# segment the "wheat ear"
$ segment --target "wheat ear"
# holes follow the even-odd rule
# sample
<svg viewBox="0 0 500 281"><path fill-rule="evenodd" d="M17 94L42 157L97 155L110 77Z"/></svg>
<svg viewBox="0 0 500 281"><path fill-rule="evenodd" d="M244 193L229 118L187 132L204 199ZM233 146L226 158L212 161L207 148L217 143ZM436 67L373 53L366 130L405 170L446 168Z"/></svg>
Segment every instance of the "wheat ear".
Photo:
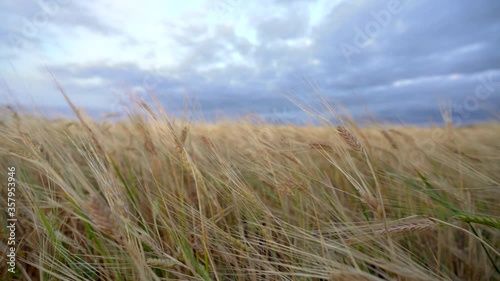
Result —
<svg viewBox="0 0 500 281"><path fill-rule="evenodd" d="M391 235L395 234L399 234L411 232L423 232L432 230L436 223L433 220L429 219L420 219L422 220L418 220L411 222L401 223L390 226L386 229L382 229L378 230L375 231L375 234L380 235L390 234Z"/></svg>
<svg viewBox="0 0 500 281"><path fill-rule="evenodd" d="M415 139L410 135L408 134L395 129L389 129L389 132L393 133L405 139L406 142L413 144L411 145L416 145Z"/></svg>
<svg viewBox="0 0 500 281"><path fill-rule="evenodd" d="M118 231L120 227L117 217L113 214L107 204L96 194L91 197L90 202L88 206L90 211L90 217L95 225L103 232L108 235L114 238L118 241L122 241L122 238Z"/></svg>
<svg viewBox="0 0 500 281"><path fill-rule="evenodd" d="M453 217L456 219L466 222L471 222L485 225L494 227L500 229L500 219L485 216L469 215L460 215Z"/></svg>
<svg viewBox="0 0 500 281"><path fill-rule="evenodd" d="M147 264L155 267L168 268L173 267L179 263L177 263L168 259L162 259L148 258L146 261Z"/></svg>
<svg viewBox="0 0 500 281"><path fill-rule="evenodd" d="M381 133L387 140L390 144L393 149L398 150L398 146L396 142L390 135L386 130L382 130Z"/></svg>
<svg viewBox="0 0 500 281"><path fill-rule="evenodd" d="M333 149L330 145L316 142L317 143L309 143L310 148L314 149L323 150L331 152L333 151Z"/></svg>
<svg viewBox="0 0 500 281"><path fill-rule="evenodd" d="M210 138L204 135L202 135L201 134L200 139L207 148L214 149L214 145Z"/></svg>
<svg viewBox="0 0 500 281"><path fill-rule="evenodd" d="M363 147L354 134L344 127L342 126L337 126L337 130L344 141L352 150L357 151L359 152L363 150Z"/></svg>

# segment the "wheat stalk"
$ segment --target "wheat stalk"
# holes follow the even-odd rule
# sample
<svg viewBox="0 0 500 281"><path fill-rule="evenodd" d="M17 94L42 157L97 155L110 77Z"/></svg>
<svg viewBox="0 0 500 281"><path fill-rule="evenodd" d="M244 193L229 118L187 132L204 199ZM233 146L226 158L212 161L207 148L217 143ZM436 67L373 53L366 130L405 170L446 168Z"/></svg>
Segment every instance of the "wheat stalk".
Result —
<svg viewBox="0 0 500 281"><path fill-rule="evenodd" d="M49 73L52 79L65 99L72 110L77 117L81 124L84 130L86 131L95 147L97 151L103 154L105 154L105 152L93 131L90 127L85 121L81 113L71 101L62 87L52 74L53 73Z"/></svg>

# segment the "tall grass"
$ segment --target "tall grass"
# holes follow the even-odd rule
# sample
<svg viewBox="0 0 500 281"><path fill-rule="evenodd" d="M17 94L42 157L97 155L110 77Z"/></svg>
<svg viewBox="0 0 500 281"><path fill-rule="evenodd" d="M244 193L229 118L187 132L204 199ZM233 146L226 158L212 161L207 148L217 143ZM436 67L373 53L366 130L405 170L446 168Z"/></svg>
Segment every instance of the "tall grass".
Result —
<svg viewBox="0 0 500 281"><path fill-rule="evenodd" d="M341 127L325 122L319 127L276 126L245 121L223 122L216 124L188 123L171 117L160 108L152 108L140 102L128 113L128 118L120 121L94 120L77 110L78 122L12 113L0 125L0 182L6 183L7 166L17 167L18 262L16 274L7 273L5 257L1 257L0 280L449 280L491 280L499 278L500 220L500 125L496 123L457 128L388 127L377 124L361 129L352 122L344 119ZM6 249L7 233L3 224L0 248ZM8 201L2 199L0 206L5 211ZM7 193L4 187L0 192L4 199ZM7 213L2 211L3 222Z"/></svg>

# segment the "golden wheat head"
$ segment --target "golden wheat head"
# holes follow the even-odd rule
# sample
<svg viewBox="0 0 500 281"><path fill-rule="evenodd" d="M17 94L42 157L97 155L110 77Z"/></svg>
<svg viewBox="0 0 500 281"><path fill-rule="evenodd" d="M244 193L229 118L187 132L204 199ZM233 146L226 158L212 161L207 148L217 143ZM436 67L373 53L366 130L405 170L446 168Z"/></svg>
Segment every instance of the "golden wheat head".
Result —
<svg viewBox="0 0 500 281"><path fill-rule="evenodd" d="M354 134L344 127L342 126L337 126L337 130L344 141L352 150L357 151L359 152L363 150L363 148L361 144Z"/></svg>

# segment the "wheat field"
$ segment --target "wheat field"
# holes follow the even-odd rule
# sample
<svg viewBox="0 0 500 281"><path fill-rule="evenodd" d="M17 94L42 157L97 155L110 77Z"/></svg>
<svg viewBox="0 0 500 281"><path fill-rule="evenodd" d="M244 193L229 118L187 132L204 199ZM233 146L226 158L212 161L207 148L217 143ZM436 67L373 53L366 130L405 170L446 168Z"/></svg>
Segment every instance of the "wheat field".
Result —
<svg viewBox="0 0 500 281"><path fill-rule="evenodd" d="M119 121L95 120L75 108L78 119L49 119L43 116L6 112L0 124L0 167L2 223L1 253L7 252L7 173L9 167L16 168L16 273L8 271L6 255L0 257L0 280L500 280L500 123L490 123L459 127L430 127L392 126L376 123L361 127L351 120L343 120L338 124L324 122L319 126L274 125L255 121L222 121L214 124L175 119L162 110L139 102Z"/></svg>

